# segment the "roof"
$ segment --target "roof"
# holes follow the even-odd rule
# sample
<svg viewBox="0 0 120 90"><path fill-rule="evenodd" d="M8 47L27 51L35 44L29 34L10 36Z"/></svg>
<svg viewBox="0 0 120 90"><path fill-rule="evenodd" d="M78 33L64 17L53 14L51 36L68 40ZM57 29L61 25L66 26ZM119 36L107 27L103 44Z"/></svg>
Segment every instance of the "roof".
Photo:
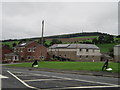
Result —
<svg viewBox="0 0 120 90"><path fill-rule="evenodd" d="M115 45L115 47L120 47L120 43L119 45Z"/></svg>
<svg viewBox="0 0 120 90"><path fill-rule="evenodd" d="M88 49L99 49L96 45L92 44L55 44L52 46L48 48L66 48L71 49L69 48L73 49L75 48Z"/></svg>
<svg viewBox="0 0 120 90"><path fill-rule="evenodd" d="M19 54L14 53L7 53L9 54L5 54L5 56L15 56Z"/></svg>
<svg viewBox="0 0 120 90"><path fill-rule="evenodd" d="M72 44L67 48L75 48L88 49L99 49L96 45L92 44Z"/></svg>
<svg viewBox="0 0 120 90"><path fill-rule="evenodd" d="M30 42L26 42L19 44L16 46L14 47L24 47L36 41L28 41Z"/></svg>

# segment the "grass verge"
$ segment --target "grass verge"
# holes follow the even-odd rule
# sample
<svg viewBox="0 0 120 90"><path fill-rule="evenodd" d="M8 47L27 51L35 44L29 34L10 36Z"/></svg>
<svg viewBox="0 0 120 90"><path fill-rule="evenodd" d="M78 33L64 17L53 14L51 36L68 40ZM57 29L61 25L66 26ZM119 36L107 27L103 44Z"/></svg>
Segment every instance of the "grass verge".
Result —
<svg viewBox="0 0 120 90"><path fill-rule="evenodd" d="M76 70L91 71L101 71L102 67L104 63L102 62L51 62L46 61L42 62L38 62L39 67L37 68L44 68L57 69L72 70ZM109 62L108 68L109 67L113 69L111 72L119 72L120 74L120 70L118 66L120 65L120 63L117 63ZM10 64L6 66L24 67L31 67L32 63L22 63L20 64Z"/></svg>

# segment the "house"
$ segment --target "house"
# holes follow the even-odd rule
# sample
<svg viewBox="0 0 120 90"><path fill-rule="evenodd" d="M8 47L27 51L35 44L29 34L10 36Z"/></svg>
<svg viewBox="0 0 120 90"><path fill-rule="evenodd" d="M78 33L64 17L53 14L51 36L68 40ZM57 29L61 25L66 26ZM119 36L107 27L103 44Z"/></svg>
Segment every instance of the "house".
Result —
<svg viewBox="0 0 120 90"><path fill-rule="evenodd" d="M14 47L13 52L14 53L8 54L5 56L9 58L10 56L14 56L14 59L13 60L25 61L36 60L41 60L39 59L45 60L47 56L47 51L46 47L45 47L34 41L30 41L28 42L22 43ZM41 57L41 53L42 51L42 55Z"/></svg>
<svg viewBox="0 0 120 90"><path fill-rule="evenodd" d="M92 62L96 61L100 61L101 57L100 49L95 45L93 44L54 44L53 46L49 47L47 51L48 51L48 54L54 57L60 57L68 59L66 60L77 61L94 61Z"/></svg>
<svg viewBox="0 0 120 90"><path fill-rule="evenodd" d="M115 45L114 48L114 61L116 62L120 62L120 43L119 45Z"/></svg>
<svg viewBox="0 0 120 90"><path fill-rule="evenodd" d="M5 55L13 52L11 48L5 45L1 45L0 50L1 54L0 55L2 55L0 58L1 58L3 63L8 61L6 61Z"/></svg>

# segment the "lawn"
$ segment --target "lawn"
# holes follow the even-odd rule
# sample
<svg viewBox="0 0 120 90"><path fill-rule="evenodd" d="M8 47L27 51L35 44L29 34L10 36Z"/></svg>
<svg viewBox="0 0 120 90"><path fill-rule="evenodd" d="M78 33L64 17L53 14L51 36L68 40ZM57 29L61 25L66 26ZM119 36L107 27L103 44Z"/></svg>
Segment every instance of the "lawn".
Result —
<svg viewBox="0 0 120 90"><path fill-rule="evenodd" d="M76 70L91 71L101 71L102 67L104 63L102 62L54 62L56 61L52 62L45 61L43 62L38 62L39 67L37 68L44 68L57 69L72 70ZM118 70L118 65L119 67L120 63L117 63L109 62L109 65L108 66L113 69L112 72L120 72L120 70ZM7 66L23 67L31 67L32 63L22 63L20 64L13 64Z"/></svg>

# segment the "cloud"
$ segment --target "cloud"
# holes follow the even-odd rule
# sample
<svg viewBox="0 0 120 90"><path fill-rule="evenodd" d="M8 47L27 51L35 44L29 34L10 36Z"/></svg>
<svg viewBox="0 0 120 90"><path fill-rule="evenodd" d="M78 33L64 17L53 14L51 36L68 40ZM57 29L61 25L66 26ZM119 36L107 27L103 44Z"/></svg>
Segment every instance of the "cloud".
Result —
<svg viewBox="0 0 120 90"><path fill-rule="evenodd" d="M103 2L99 3L95 2L85 2L87 3L79 2L81 3L73 2L35 2L17 2L19 3L11 2L6 2L4 3L3 4L3 14L2 12L3 18L3 34L2 32L3 39L8 39L12 38L13 39L29 37L36 37L41 36L41 22L44 18L45 22L45 27L44 36L48 36L52 35L70 33L75 33L83 31L89 31L89 32L93 31L97 31L106 32L112 34L118 34L117 24L118 20L117 16L118 14L117 9L118 11L117 3L113 2Z"/></svg>

